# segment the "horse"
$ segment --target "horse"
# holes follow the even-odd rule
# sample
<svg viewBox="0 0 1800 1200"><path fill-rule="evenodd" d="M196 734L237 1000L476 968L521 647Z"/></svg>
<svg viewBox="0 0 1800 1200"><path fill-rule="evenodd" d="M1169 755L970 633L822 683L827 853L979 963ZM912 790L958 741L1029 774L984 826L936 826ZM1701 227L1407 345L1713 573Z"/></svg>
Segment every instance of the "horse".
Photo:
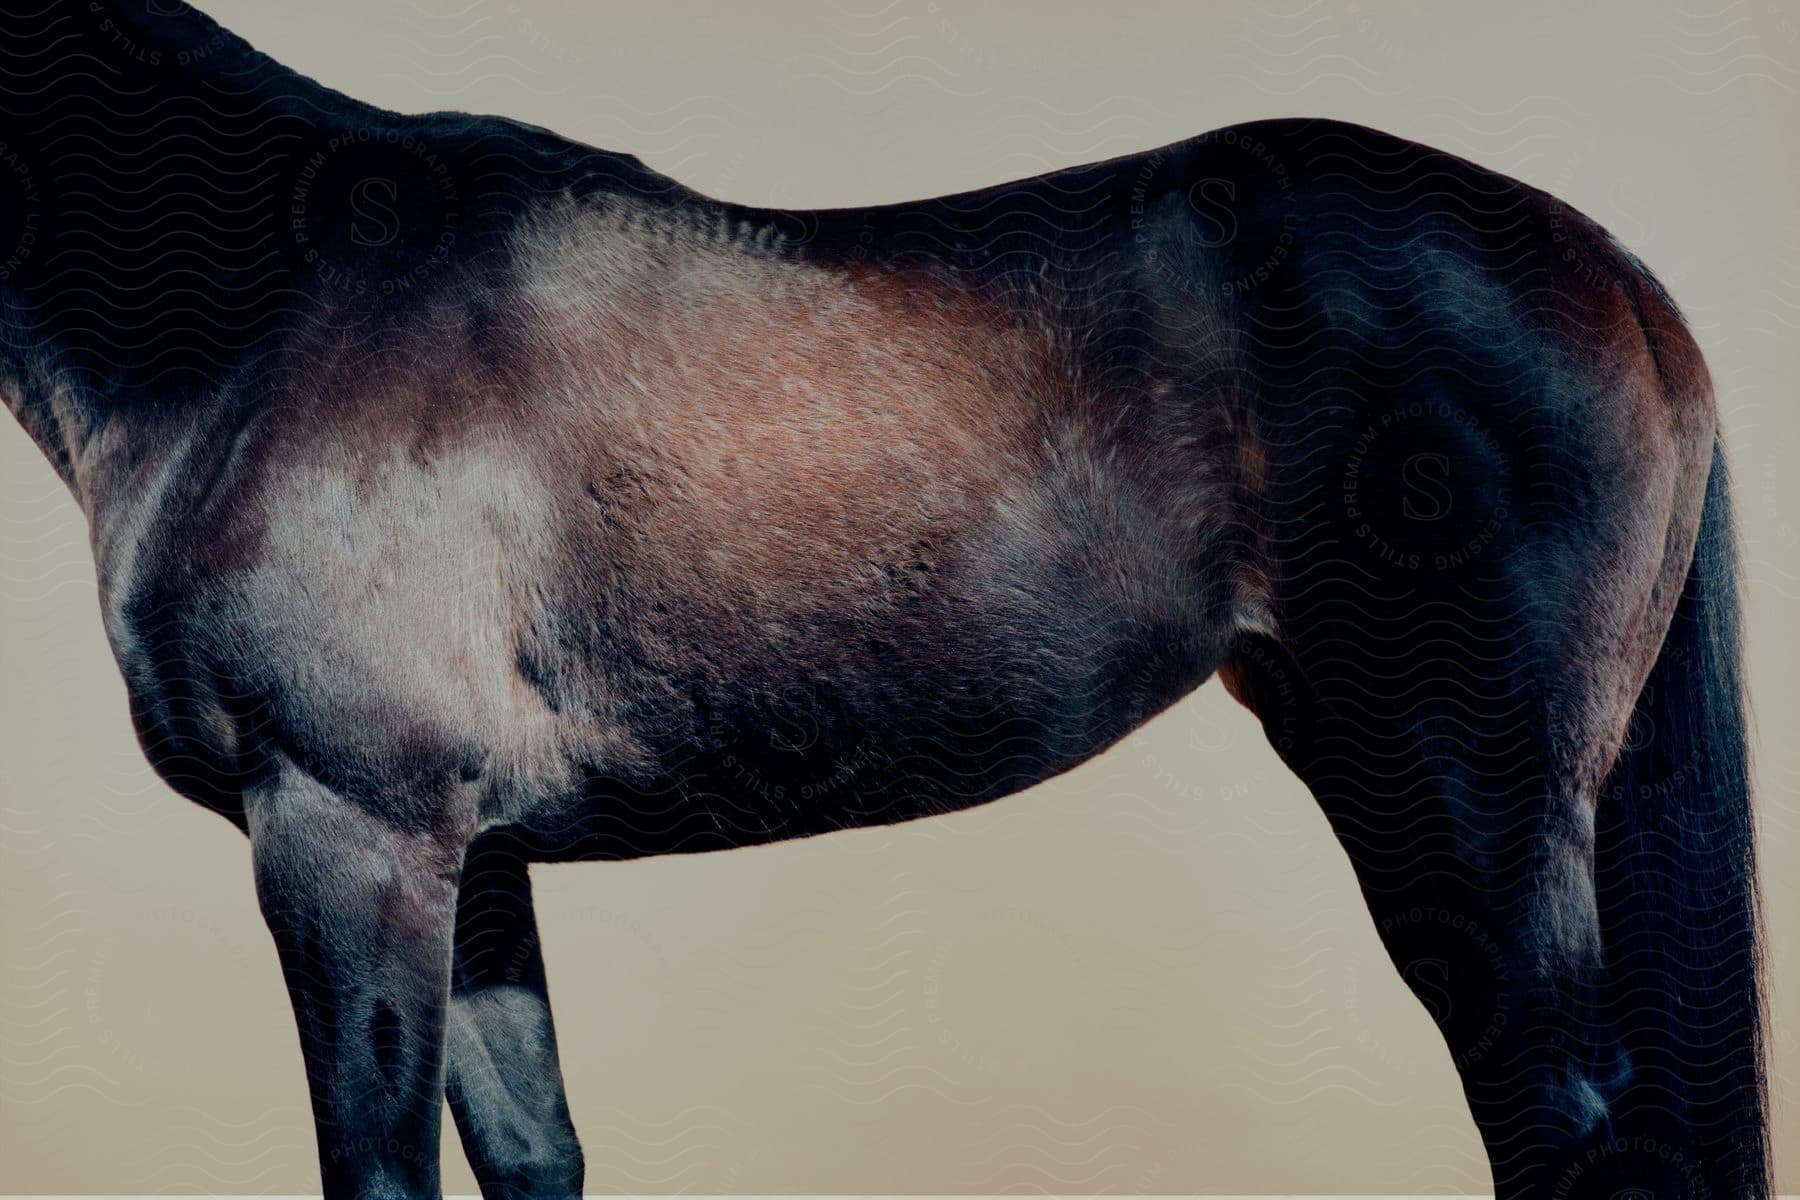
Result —
<svg viewBox="0 0 1800 1200"><path fill-rule="evenodd" d="M1323 117L1254 121L1146 152L961 194L860 209L773 211L704 196L626 156L496 116L383 112L286 69L189 7L162 0L4 0L0 389L86 514L105 624L145 756L172 789L238 825L297 1018L327 1197L436 1195L443 1097L486 1197L580 1194L584 1160L566 1102L527 865L710 852L926 817L996 800L1079 765L1216 674L1315 797L1344 849L1385 950L1440 1029L1503 1197L1765 1197L1769 1184L1758 913L1730 487L1708 367L1669 292L1604 228L1542 191L1431 147Z"/></svg>

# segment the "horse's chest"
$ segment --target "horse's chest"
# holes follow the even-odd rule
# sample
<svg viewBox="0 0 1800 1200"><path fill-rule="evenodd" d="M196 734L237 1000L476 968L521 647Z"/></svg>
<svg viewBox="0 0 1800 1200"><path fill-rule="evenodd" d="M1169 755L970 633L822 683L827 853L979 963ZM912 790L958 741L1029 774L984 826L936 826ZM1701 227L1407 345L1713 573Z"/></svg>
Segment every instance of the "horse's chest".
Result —
<svg viewBox="0 0 1800 1200"><path fill-rule="evenodd" d="M371 447L368 453L294 454L236 487L227 504L201 512L178 507L142 524L135 544L106 582L108 621L146 748L171 780L186 766L253 779L259 762L279 753L368 795L440 790L489 775L498 761L528 772L554 742L540 698L519 681L514 660L521 622L520 587L543 535L538 488L498 453L445 455L428 462Z"/></svg>

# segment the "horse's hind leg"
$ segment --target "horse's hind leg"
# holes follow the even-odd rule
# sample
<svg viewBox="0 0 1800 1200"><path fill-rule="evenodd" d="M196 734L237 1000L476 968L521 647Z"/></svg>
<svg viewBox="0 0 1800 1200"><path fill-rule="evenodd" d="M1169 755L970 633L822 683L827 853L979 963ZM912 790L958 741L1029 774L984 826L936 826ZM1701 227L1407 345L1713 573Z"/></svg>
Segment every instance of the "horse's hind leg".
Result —
<svg viewBox="0 0 1800 1200"><path fill-rule="evenodd" d="M1371 629L1309 662L1261 638L1244 646L1221 673L1231 691L1260 717L1277 748L1313 791L1352 861L1375 926L1398 971L1440 1028L1486 1146L1498 1197L1612 1195L1611 1181L1568 1173L1609 1135L1609 1106L1628 1072L1619 1037L1605 1013L1605 967L1594 889L1591 797L1574 794L1552 769L1537 681L1526 664L1508 663L1461 670L1442 652L1408 656L1405 638L1420 641L1415 626L1384 647L1383 630Z"/></svg>
<svg viewBox="0 0 1800 1200"><path fill-rule="evenodd" d="M250 789L246 805L258 898L275 940L295 1011L313 1104L324 1193L328 1197L417 1197L438 1195L439 1130L444 1085L442 1044L461 847L438 836L403 829L336 795L308 773L283 763L269 780Z"/></svg>
<svg viewBox="0 0 1800 1200"><path fill-rule="evenodd" d="M464 868L458 910L453 979L447 1028L448 1098L468 1156L487 1199L580 1195L585 1165L564 1095L526 861L500 838L491 835L472 846Z"/></svg>

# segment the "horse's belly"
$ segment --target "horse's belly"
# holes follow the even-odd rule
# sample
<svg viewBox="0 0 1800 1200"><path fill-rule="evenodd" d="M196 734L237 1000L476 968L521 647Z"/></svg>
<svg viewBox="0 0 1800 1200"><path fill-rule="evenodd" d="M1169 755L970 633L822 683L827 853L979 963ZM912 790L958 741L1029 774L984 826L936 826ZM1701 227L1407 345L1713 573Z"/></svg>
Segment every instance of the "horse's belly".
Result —
<svg viewBox="0 0 1800 1200"><path fill-rule="evenodd" d="M1212 666L1198 640L1173 627L1109 626L1098 610L1089 608L1032 622L1020 608L929 628L910 622L881 636L872 625L856 631L821 626L808 653L745 659L739 672L682 677L657 671L615 670L609 682L614 697L625 692L619 742L643 749L647 758L631 764L594 755L572 807L550 798L524 822L547 855L626 857L727 847L906 820L967 807L1021 790L1084 761L1197 684Z"/></svg>
<svg viewBox="0 0 1800 1200"><path fill-rule="evenodd" d="M627 857L775 840L950 811L1020 790L1094 754L1205 678L1217 653L1197 615L1196 589L1165 551L1083 511L1050 472L1001 480L995 489L969 487L951 464L939 463L938 506L923 504L917 489L884 493L882 520L826 500L779 531L753 517L701 539L676 507L662 513L666 536L632 537L597 519L585 544L588 587L565 598L520 659L521 671L573 728L607 731L605 744L579 762L583 785L572 796L547 798L523 820L547 855ZM1128 487L1110 497L1117 510L1130 509Z"/></svg>

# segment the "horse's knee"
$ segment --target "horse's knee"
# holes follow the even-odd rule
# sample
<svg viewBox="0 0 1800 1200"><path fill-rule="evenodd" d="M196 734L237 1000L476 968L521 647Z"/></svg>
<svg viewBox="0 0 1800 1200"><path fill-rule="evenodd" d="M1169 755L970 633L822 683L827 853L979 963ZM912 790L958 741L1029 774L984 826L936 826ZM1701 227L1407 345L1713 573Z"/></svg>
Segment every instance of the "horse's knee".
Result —
<svg viewBox="0 0 1800 1200"><path fill-rule="evenodd" d="M579 1196L584 1170L582 1153L564 1097L547 996L541 990L508 984L491 984L453 992L449 1027L447 1092L466 1150L486 1197Z"/></svg>
<svg viewBox="0 0 1800 1200"><path fill-rule="evenodd" d="M470 1080L453 1071L450 1099L467 1152L486 1199L580 1196L585 1164L582 1150L562 1100L559 1077L525 1083L515 1078L510 1090L499 1079Z"/></svg>
<svg viewBox="0 0 1800 1200"><path fill-rule="evenodd" d="M1571 1067L1556 1088L1559 1094L1557 1106L1565 1114L1576 1136L1582 1138L1605 1133L1610 1129L1615 1107L1631 1078L1632 1070L1622 1046L1615 1041L1610 1048L1610 1065L1595 1064Z"/></svg>
<svg viewBox="0 0 1800 1200"><path fill-rule="evenodd" d="M579 1145L572 1135L565 1136L552 1129L526 1143L490 1148L491 1160L480 1165L477 1172L484 1200L541 1200L582 1196L586 1164Z"/></svg>

